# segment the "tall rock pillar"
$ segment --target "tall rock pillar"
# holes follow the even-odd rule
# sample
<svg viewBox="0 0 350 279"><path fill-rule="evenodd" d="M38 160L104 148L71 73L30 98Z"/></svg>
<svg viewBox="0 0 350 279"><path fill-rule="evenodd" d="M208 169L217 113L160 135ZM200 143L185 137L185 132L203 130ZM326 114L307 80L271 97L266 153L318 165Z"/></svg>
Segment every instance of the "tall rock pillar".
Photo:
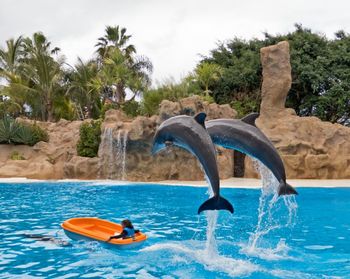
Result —
<svg viewBox="0 0 350 279"><path fill-rule="evenodd" d="M285 103L287 95L291 87L291 80L292 82L290 61L289 44L287 41L283 41L278 44L262 48L260 51L262 67L263 82L261 91L262 97L260 113L263 118L271 116L285 109Z"/></svg>

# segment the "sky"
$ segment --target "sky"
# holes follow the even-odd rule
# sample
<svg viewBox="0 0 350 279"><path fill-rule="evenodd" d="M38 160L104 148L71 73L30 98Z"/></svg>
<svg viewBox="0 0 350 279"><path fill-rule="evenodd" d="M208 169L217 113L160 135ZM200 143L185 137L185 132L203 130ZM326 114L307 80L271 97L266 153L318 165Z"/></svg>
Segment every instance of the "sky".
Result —
<svg viewBox="0 0 350 279"><path fill-rule="evenodd" d="M97 0L0 0L0 46L4 46L7 39L21 35L30 36L35 32L41 31L47 36L54 46L60 47L69 64L74 65L79 55L85 61L94 55L97 38L103 36L106 25L119 25L127 28L127 33L132 35L130 42L135 45L139 55L145 55L152 61L154 68L152 77L155 85L171 77L178 80L192 70L203 55L207 55L221 42L238 37L243 39L262 38L262 32L266 31L272 34L283 33L294 30L294 24L299 23L315 31L323 33L332 38L335 31L342 29L350 33L350 0L334 0L330 1L316 0L254 0L217 0L213 1L203 0Z"/></svg>

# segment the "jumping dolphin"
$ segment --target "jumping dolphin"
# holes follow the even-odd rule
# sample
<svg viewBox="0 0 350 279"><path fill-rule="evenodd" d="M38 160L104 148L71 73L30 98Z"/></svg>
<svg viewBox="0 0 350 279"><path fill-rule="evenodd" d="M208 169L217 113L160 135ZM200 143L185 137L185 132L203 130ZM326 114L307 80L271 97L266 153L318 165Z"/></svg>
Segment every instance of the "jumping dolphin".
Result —
<svg viewBox="0 0 350 279"><path fill-rule="evenodd" d="M183 115L170 118L163 122L157 130L153 142L152 154L153 155L171 145L175 145L184 149L195 155L200 162L208 178L213 191L214 196L201 205L198 210L198 214L205 210L227 210L233 213L233 207L230 202L220 196L220 183L217 165L215 148L210 137L205 128L204 123L206 117L206 113L200 113L193 117Z"/></svg>
<svg viewBox="0 0 350 279"><path fill-rule="evenodd" d="M271 170L274 175L279 182L278 195L282 195L297 194L297 191L290 185L286 183L286 176L283 162L276 149L267 137L262 132L262 131L255 126L255 120L260 115L256 113L252 113L240 120L236 119L219 119L207 121L205 125L206 125L207 130L211 137L214 144L230 149L237 150L259 160L260 161Z"/></svg>

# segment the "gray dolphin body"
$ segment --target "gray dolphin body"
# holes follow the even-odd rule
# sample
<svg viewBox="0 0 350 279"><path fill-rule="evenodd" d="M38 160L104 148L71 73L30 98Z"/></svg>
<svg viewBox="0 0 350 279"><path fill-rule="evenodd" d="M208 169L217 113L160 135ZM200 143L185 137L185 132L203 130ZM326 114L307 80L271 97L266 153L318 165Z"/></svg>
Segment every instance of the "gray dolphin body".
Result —
<svg viewBox="0 0 350 279"><path fill-rule="evenodd" d="M255 125L255 120L260 114L255 113L247 116L241 120L233 119L220 119L208 121L206 123L207 130L211 137L214 144L230 149L237 150L261 161L265 166L269 168L279 182L278 194L281 195L297 194L297 191L290 185L286 183L286 176L283 162L276 149L267 137Z"/></svg>
<svg viewBox="0 0 350 279"><path fill-rule="evenodd" d="M233 213L233 206L227 200L220 196L220 183L217 165L215 148L209 135L204 127L204 123L206 115L205 113L198 113L195 117L185 116L186 115L172 117L163 122L157 130L153 142L152 154L156 153L170 145L175 145L184 149L195 155L201 164L208 178L212 188L214 196L201 205L198 210L198 214L205 210L227 210Z"/></svg>

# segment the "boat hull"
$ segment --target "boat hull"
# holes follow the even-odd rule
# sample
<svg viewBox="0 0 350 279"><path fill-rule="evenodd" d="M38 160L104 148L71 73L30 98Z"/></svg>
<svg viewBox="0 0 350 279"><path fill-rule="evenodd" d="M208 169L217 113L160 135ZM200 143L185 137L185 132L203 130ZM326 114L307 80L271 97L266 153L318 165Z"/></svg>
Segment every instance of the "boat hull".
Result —
<svg viewBox="0 0 350 279"><path fill-rule="evenodd" d="M118 224L110 222L106 220L95 218L86 217L84 218L74 218L67 220L61 225L66 235L73 240L82 241L98 241L102 243L107 247L111 247L119 249L130 249L137 248L143 245L145 240L148 239L146 235L140 232L135 234L135 238L119 239L113 239L107 242L106 240L111 236L122 231L122 227Z"/></svg>

